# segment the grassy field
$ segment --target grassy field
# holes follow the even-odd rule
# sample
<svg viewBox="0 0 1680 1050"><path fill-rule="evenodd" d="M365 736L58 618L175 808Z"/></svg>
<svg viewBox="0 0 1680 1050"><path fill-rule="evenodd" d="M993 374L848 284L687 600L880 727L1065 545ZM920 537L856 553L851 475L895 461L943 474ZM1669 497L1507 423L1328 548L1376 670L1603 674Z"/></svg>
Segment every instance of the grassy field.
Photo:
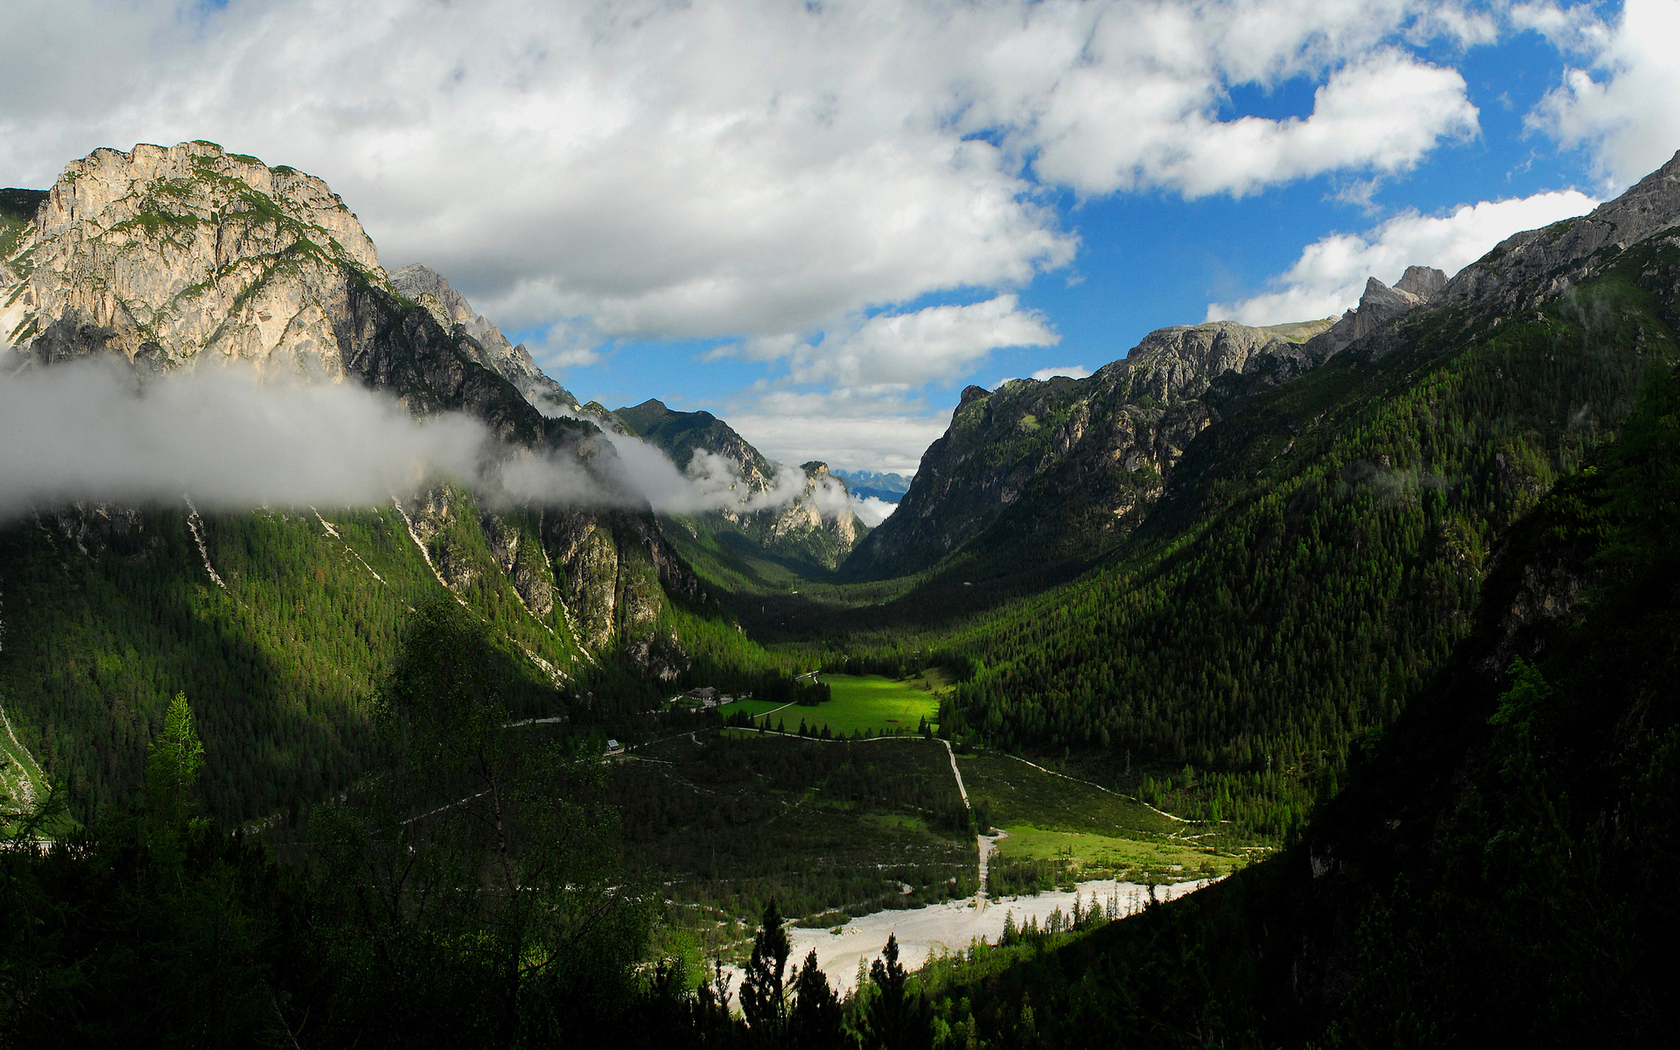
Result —
<svg viewBox="0 0 1680 1050"><path fill-rule="evenodd" d="M1133 800L1037 768L1010 756L982 754L957 759L977 816L1009 834L1000 841L991 861L995 880L1017 889L1022 883L1059 884L1079 879L1110 877L1159 882L1226 874L1243 861L1249 842L1233 838L1216 825L1177 821Z"/></svg>
<svg viewBox="0 0 1680 1050"><path fill-rule="evenodd" d="M772 728L779 719L790 733L796 731L802 719L813 733L827 726L832 735L875 734L916 731L924 717L930 725L937 725L938 698L935 692L945 685L936 672L904 680L896 680L880 676L821 674L820 681L830 687L833 699L815 707L775 705L758 701L744 701L724 708L726 716L742 709L757 719L771 712Z"/></svg>

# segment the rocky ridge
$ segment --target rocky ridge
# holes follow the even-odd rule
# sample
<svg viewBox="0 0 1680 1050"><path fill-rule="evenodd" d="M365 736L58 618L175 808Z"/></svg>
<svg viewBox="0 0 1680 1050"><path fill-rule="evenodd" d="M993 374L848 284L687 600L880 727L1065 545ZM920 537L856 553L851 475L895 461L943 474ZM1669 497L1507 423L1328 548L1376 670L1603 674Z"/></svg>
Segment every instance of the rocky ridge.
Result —
<svg viewBox="0 0 1680 1050"><path fill-rule="evenodd" d="M1670 235L1680 221L1680 151L1673 158L1615 199L1598 206L1591 213L1511 236L1455 276L1440 293L1443 302L1491 301L1506 307L1510 315L1529 309L1544 300L1563 294L1629 247L1656 235Z"/></svg>
<svg viewBox="0 0 1680 1050"><path fill-rule="evenodd" d="M864 540L845 565L845 573L859 579L883 578L926 569L988 529L1001 528L1000 547L1032 562L1091 555L1130 531L1164 490L1168 477L1193 439L1221 416L1221 407L1235 392L1249 394L1299 376L1432 298L1445 284L1444 273L1414 265L1393 289L1372 277L1358 306L1339 318L1257 328L1226 321L1168 327L1151 332L1125 356L1084 379L1012 380L991 391L971 386L964 391L948 432L930 447L897 510Z"/></svg>
<svg viewBox="0 0 1680 1050"><path fill-rule="evenodd" d="M454 333L473 359L515 385L525 397L546 414L578 409L578 399L536 365L524 344L513 345L492 322L476 311L466 297L454 288L445 277L423 264L413 264L390 273L390 285L399 293L415 300L446 330Z"/></svg>

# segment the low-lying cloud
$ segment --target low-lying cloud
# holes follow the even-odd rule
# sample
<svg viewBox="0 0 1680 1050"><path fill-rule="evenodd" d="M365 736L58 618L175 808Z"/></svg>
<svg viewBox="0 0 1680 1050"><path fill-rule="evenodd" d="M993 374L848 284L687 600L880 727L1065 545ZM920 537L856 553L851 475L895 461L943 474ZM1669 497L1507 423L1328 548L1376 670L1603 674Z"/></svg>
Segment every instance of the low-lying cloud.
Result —
<svg viewBox="0 0 1680 1050"><path fill-rule="evenodd" d="M667 452L635 436L617 431L611 423L586 411L577 414L555 409L555 414L569 415L596 424L617 455L613 473L631 490L642 496L656 513L691 514L719 511L747 514L784 508L803 498L826 520L838 520L854 512L868 523L868 515L879 513L860 504L836 477L819 477L813 483L802 470L782 463L774 464L775 474L764 488L755 487L745 478L741 465L731 458L703 449L694 449L686 470L679 470Z"/></svg>
<svg viewBox="0 0 1680 1050"><path fill-rule="evenodd" d="M687 472L680 472L664 452L634 437L603 431L615 455L601 456L594 472L570 454L515 448L498 441L482 422L457 412L417 419L396 399L355 384L266 383L245 369L207 369L146 380L112 362L87 360L0 377L0 442L6 450L0 477L0 519L78 500L124 503L169 502L189 497L202 509L243 509L262 506L359 506L410 495L443 481L465 485L492 503L642 508L670 514L732 509L740 514L785 507L805 495L824 518L834 519L857 508L838 479L821 479L808 494L804 471L783 464L766 490L748 487L733 460L698 449Z"/></svg>
<svg viewBox="0 0 1680 1050"><path fill-rule="evenodd" d="M139 503L190 498L201 508L376 504L443 480L466 484L495 501L623 505L635 496L595 477L576 460L508 448L495 440L483 423L455 412L418 420L393 398L353 385L264 384L245 370L206 370L140 382L133 373L107 362L88 360L0 378L0 440L6 451L0 475L0 516L11 517L41 507L81 500Z"/></svg>
<svg viewBox="0 0 1680 1050"><path fill-rule="evenodd" d="M897 509L899 504L872 497L853 498L852 503L853 511L863 523L871 528L877 527Z"/></svg>

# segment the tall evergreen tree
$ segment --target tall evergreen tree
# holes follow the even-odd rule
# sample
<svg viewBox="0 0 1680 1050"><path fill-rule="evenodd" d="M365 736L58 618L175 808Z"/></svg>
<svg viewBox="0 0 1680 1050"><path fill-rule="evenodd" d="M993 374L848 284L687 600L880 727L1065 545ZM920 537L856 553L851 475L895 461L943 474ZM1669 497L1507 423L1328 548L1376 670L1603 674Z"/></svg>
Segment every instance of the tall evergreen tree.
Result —
<svg viewBox="0 0 1680 1050"><path fill-rule="evenodd" d="M907 971L899 961L899 951L895 935L890 934L882 954L871 965L869 974L871 987L860 1024L863 1046L884 1050L924 1050L932 1045L931 1013L925 999L919 991L909 988Z"/></svg>
<svg viewBox="0 0 1680 1050"><path fill-rule="evenodd" d="M195 727L192 713L184 692L178 692L168 707L161 732L148 748L147 787L149 804L155 817L165 823L173 823L188 812L191 791L204 764L204 749Z"/></svg>
<svg viewBox="0 0 1680 1050"><path fill-rule="evenodd" d="M794 981L794 997L787 1024L787 1044L805 1050L838 1050L845 1045L845 1035L842 1026L843 1012L838 997L818 964L816 952L813 948L805 959Z"/></svg>
<svg viewBox="0 0 1680 1050"><path fill-rule="evenodd" d="M791 949L776 902L773 898L767 905L740 988L740 1003L747 1022L760 1038L774 1040L784 1031L787 1021L786 989L784 982L785 968Z"/></svg>

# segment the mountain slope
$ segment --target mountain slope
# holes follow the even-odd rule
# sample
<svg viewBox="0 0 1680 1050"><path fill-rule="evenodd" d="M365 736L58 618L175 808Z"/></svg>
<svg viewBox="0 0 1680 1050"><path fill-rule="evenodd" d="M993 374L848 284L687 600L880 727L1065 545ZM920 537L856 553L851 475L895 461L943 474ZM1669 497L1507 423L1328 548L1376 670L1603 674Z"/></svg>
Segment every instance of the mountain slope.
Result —
<svg viewBox="0 0 1680 1050"><path fill-rule="evenodd" d="M1253 329L1227 321L1155 330L1126 356L1085 379L1014 380L989 393L975 386L965 390L948 433L930 447L900 506L847 563L846 573L858 579L877 579L924 570L965 547L996 573L1000 563L1017 563L1023 571L1038 572L1058 561L1088 559L1126 536L1153 504L1186 449L1199 433L1247 397L1310 371L1347 346L1427 301L1446 281L1441 271L1412 266L1393 290L1372 277L1358 307L1338 319Z"/></svg>
<svg viewBox="0 0 1680 1050"><path fill-rule="evenodd" d="M1663 1045L1669 1035L1667 957L1680 923L1666 883L1680 852L1673 800L1680 787L1680 712L1671 683L1680 669L1680 616L1680 374L1665 366L1654 373L1624 434L1579 475L1564 480L1512 529L1496 553L1469 637L1388 733L1367 743L1343 793L1318 815L1296 846L1213 888L1001 973L953 969L937 988L938 1009L971 1039L1063 1045L1439 1046L1444 1045Z"/></svg>
<svg viewBox="0 0 1680 1050"><path fill-rule="evenodd" d="M8 642L0 651L0 700L23 742L84 813L129 793L141 763L140 745L176 688L191 688L209 734L221 736L227 769L211 769L207 791L225 820L261 815L345 783L369 758L361 711L381 679L400 626L427 596L450 595L496 627L513 685L548 714L603 710L596 689L632 705L655 681L679 678L714 631L677 604L704 601L699 582L646 511L484 504L465 486L440 479L425 490L375 507L199 514L189 498L133 508L99 503L47 508L0 526L0 593L5 593ZM6 194L37 207L27 223L6 228L8 251L0 260L0 368L28 372L90 355L127 363L142 384L238 360L271 379L360 384L400 399L415 414L461 411L488 424L505 459L537 452L571 461L617 504L635 503L620 481L614 452L591 423L539 413L504 371L546 391L514 349L448 314L446 281L431 283L429 308L394 289L356 219L320 180L200 143L99 152L72 165L45 196Z"/></svg>
<svg viewBox="0 0 1680 1050"><path fill-rule="evenodd" d="M1548 296L1554 273L1511 283L1490 299L1436 297L1380 325L1304 374L1273 387L1210 384L1221 418L1196 433L1135 530L1072 583L1027 593L1033 571L1019 539L987 550L990 530L886 608L820 609L823 625L848 634L848 650L861 660L907 662L929 652L963 671L941 727L999 744L1079 755L1100 774L1178 813L1239 820L1259 832L1284 833L1337 787L1352 749L1395 717L1466 633L1491 550L1509 526L1621 425L1648 370L1675 360L1680 304L1679 206L1662 217L1645 212L1649 237L1558 264L1574 275ZM1646 181L1666 184L1680 169L1679 159ZM1539 304L1513 316L1510 301ZM1478 266L1498 270L1498 251Z"/></svg>

